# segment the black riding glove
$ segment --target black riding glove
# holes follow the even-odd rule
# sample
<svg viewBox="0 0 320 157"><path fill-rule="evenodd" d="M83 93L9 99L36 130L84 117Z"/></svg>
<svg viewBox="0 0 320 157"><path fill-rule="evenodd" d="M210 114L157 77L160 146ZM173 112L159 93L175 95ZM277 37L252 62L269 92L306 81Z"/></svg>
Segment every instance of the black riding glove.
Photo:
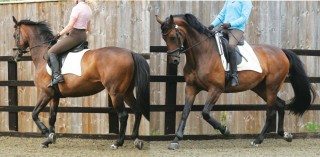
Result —
<svg viewBox="0 0 320 157"><path fill-rule="evenodd" d="M61 36L59 33L55 35L53 39L54 41L58 40Z"/></svg>
<svg viewBox="0 0 320 157"><path fill-rule="evenodd" d="M214 26L213 25L209 25L208 29L211 30L213 30Z"/></svg>
<svg viewBox="0 0 320 157"><path fill-rule="evenodd" d="M222 26L224 29L227 29L231 27L231 24L229 23L223 23Z"/></svg>

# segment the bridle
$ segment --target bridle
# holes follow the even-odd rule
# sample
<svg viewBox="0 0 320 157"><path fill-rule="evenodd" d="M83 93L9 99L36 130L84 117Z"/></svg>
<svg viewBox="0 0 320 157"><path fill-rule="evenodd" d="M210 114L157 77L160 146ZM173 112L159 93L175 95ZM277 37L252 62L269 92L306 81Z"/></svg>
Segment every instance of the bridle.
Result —
<svg viewBox="0 0 320 157"><path fill-rule="evenodd" d="M17 48L13 48L13 50L17 50L19 54L20 55L21 55L28 52L26 49L27 47L26 48L22 48L19 43L20 41L21 35L21 31L20 26L16 26L16 31L18 29L19 32L16 34L14 36L15 41Z"/></svg>
<svg viewBox="0 0 320 157"><path fill-rule="evenodd" d="M184 53L185 47L184 48L183 43L181 41L181 36L182 36L178 28L179 28L179 26L175 24L174 23L174 28L176 32L175 35L177 40L176 45L179 47L175 49L170 51L167 51L167 55L175 57L180 58L180 55L183 51ZM170 29L172 30L165 32L167 33L162 33L163 36L167 36L173 29Z"/></svg>
<svg viewBox="0 0 320 157"><path fill-rule="evenodd" d="M46 41L32 47L27 46L27 47L24 48L20 46L19 42L20 42L21 35L21 31L20 26L16 26L16 31L18 28L18 34L15 34L14 36L16 44L17 47L12 49L15 51L18 51L18 53L17 57L21 57L23 54L28 52L37 47L41 47L45 45L44 44L50 43L54 41L55 40L52 40ZM26 49L29 48L29 50Z"/></svg>
<svg viewBox="0 0 320 157"><path fill-rule="evenodd" d="M175 49L170 51L167 51L167 55L175 57L180 58L180 54L183 53L184 53L193 48L199 45L206 40L212 37L213 37L216 32L212 33L211 35L191 46L187 48L186 49L181 41L181 36L182 36L179 30L179 26L176 24L174 24L174 29L176 32L176 37L178 40L176 43L176 45L179 47ZM162 33L163 36L167 36L173 29L171 29L171 30L165 33Z"/></svg>

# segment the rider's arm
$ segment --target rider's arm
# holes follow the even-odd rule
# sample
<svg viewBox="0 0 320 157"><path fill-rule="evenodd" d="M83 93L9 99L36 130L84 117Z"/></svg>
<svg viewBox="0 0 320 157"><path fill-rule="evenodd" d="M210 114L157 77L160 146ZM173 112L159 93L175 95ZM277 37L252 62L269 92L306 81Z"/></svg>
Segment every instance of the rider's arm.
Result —
<svg viewBox="0 0 320 157"><path fill-rule="evenodd" d="M243 8L242 6L242 10L240 18L236 19L235 21L231 21L230 23L231 27L236 27L240 25L241 25L247 21L250 15L252 7L252 2L250 1L241 1Z"/></svg>
<svg viewBox="0 0 320 157"><path fill-rule="evenodd" d="M68 25L61 31L58 33L61 35L63 35L67 33L72 29L74 24L75 24L76 20L76 18L71 18L69 21Z"/></svg>
<svg viewBox="0 0 320 157"><path fill-rule="evenodd" d="M75 23L76 22L80 12L76 9L74 8L73 8L71 13L69 22L67 26L61 31L58 33L61 35L63 35L69 32L73 27Z"/></svg>
<svg viewBox="0 0 320 157"><path fill-rule="evenodd" d="M211 24L211 25L215 27L220 24L223 23L224 19L225 19L226 5L227 2L225 2L225 3L222 10L220 12L215 19Z"/></svg>
<svg viewBox="0 0 320 157"><path fill-rule="evenodd" d="M87 26L87 33L90 33L91 31L91 23L92 22L88 21Z"/></svg>

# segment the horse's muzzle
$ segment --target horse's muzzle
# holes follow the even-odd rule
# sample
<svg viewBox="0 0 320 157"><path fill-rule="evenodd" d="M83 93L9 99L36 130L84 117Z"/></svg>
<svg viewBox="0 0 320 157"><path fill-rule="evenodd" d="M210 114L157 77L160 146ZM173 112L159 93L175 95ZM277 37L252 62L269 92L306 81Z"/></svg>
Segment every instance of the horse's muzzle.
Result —
<svg viewBox="0 0 320 157"><path fill-rule="evenodd" d="M18 62L18 61L21 61L21 57L22 57L23 53L21 53L22 52L21 49L18 48L13 48L14 51L18 51L18 53L17 53L13 56L13 61ZM21 52L20 52L21 51Z"/></svg>
<svg viewBox="0 0 320 157"><path fill-rule="evenodd" d="M172 62L172 64L177 65L180 63L179 59L173 59Z"/></svg>

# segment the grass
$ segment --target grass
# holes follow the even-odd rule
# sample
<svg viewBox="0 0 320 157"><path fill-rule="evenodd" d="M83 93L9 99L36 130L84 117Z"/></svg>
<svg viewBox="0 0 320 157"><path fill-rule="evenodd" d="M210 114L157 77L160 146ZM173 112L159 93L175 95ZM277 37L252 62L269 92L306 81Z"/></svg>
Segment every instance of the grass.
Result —
<svg viewBox="0 0 320 157"><path fill-rule="evenodd" d="M304 127L305 128L307 132L316 133L320 131L320 124L313 122L309 122L305 124Z"/></svg>

